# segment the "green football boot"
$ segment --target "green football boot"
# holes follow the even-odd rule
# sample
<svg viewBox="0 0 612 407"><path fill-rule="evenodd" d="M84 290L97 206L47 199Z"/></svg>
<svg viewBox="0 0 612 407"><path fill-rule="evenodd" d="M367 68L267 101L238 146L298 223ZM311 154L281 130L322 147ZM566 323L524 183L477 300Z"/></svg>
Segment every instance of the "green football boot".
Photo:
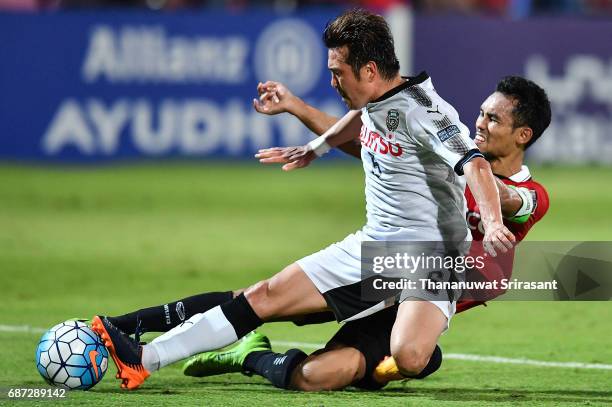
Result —
<svg viewBox="0 0 612 407"><path fill-rule="evenodd" d="M242 372L245 359L250 353L258 351L270 351L271 347L269 339L264 335L254 331L243 338L239 343L224 351L215 351L205 352L195 356L188 360L183 366L183 371L184 375L196 377L202 377L230 373Z"/></svg>

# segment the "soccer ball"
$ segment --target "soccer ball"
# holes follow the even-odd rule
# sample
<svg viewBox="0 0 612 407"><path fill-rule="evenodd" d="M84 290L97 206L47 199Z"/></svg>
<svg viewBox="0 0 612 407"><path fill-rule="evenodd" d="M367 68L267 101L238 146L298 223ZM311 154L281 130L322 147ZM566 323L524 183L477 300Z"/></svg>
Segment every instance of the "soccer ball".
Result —
<svg viewBox="0 0 612 407"><path fill-rule="evenodd" d="M108 363L108 352L99 338L86 324L80 321L66 321L53 327L43 334L36 350L36 365L39 372L47 383L70 390L75 389L88 390L102 379L107 369Z"/></svg>

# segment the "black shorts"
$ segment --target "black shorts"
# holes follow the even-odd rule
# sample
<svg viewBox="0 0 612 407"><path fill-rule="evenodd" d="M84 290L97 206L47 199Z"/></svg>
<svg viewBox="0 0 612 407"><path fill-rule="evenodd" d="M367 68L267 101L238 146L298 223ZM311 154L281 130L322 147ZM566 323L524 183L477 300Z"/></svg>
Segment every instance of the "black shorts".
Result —
<svg viewBox="0 0 612 407"><path fill-rule="evenodd" d="M394 322L397 314L398 306L396 305L371 315L354 321L350 321L344 324L332 338L327 342L327 347L332 347L338 345L342 345L355 348L364 355L366 367L363 378L352 385L356 387L369 390L377 390L385 386L375 381L372 376L377 365L387 356L391 355L390 344L391 334Z"/></svg>

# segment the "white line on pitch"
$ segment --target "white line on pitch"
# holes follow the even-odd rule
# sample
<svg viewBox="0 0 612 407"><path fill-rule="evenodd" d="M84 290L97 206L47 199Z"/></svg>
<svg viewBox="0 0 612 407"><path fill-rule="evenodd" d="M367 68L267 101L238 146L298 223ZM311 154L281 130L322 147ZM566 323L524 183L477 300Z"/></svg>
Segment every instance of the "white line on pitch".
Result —
<svg viewBox="0 0 612 407"><path fill-rule="evenodd" d="M534 360L522 358L511 358L492 356L487 356L464 354L449 353L444 355L444 358L459 360L474 361L496 363L525 365L547 367L574 368L579 369L589 369L612 370L612 365L607 364L572 362L554 362Z"/></svg>
<svg viewBox="0 0 612 407"><path fill-rule="evenodd" d="M608 364L573 362L555 362L543 361L521 358L510 358L494 356L488 356L465 354L450 353L444 354L444 358L449 359L493 363L522 365L546 367L585 369L612 370L612 365ZM0 332L34 333L39 334L45 332L46 329L24 325L6 325L0 324ZM319 349L324 347L324 344L311 343L305 342L281 341L272 341L272 344L276 346L305 348L308 349Z"/></svg>
<svg viewBox="0 0 612 407"><path fill-rule="evenodd" d="M43 333L47 330L46 329L28 326L29 325L4 325L0 324L0 332L11 332L34 333Z"/></svg>

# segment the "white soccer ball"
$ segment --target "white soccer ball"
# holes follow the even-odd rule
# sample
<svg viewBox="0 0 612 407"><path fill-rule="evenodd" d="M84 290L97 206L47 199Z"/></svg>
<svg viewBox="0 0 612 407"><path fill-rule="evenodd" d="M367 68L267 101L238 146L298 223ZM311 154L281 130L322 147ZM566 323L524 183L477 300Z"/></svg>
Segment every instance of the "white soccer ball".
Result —
<svg viewBox="0 0 612 407"><path fill-rule="evenodd" d="M88 390L102 379L108 367L108 352L99 337L84 323L80 321L66 321L53 327L43 334L36 350L36 366L38 371L47 383L60 387L72 390L73 389Z"/></svg>

